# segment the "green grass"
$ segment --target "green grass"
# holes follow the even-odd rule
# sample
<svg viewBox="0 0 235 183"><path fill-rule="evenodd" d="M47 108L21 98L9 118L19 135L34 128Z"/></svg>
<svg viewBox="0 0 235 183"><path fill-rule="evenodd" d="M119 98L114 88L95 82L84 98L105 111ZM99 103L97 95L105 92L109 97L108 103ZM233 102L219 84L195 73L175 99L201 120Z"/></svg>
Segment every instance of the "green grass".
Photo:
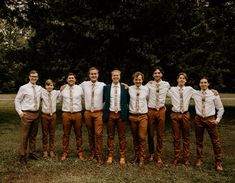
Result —
<svg viewBox="0 0 235 183"><path fill-rule="evenodd" d="M165 162L164 167L158 168L154 163L148 164L141 168L128 162L125 167L120 167L118 163L118 154L116 149L115 162L112 166L106 165L100 166L94 161L87 161L81 162L76 157L75 148L75 139L74 134L71 135L70 148L70 157L68 161L62 162L59 159L61 155L62 144L62 136L63 132L60 117L60 111L58 111L58 122L56 134L56 142L55 144L57 157L53 160L43 160L35 161L29 160L27 166L21 166L18 161L19 133L19 119L11 102L0 104L0 164L0 182L35 182L54 182L58 183L69 182L83 182L81 183L92 182L96 183L99 182L137 182L158 182L162 183L169 182L177 182L181 183L196 182L222 182L235 182L235 138L234 107L226 107L224 117L220 124L219 131L220 129L223 158L224 171L218 174L214 169L214 157L210 140L207 133L205 133L204 150L205 162L201 168L195 168L193 164L195 160L195 140L193 122L191 126L190 149L191 151L190 160L193 166L186 168L182 165L175 167L170 164L173 154L173 149L171 131L169 127L169 118L167 118L167 128L165 132L163 157ZM130 161L133 157L133 152L132 137L130 132L130 128L128 125L126 134L127 140L127 160ZM84 124L83 127L83 145L86 157L88 154L88 147L87 132ZM37 153L42 154L41 135L41 126L37 138ZM104 132L104 157L106 157L107 151L107 147L106 143L107 137L105 127ZM191 107L192 117L194 113L193 107ZM167 117L171 108L168 107ZM117 138L116 140L116 147L117 149Z"/></svg>

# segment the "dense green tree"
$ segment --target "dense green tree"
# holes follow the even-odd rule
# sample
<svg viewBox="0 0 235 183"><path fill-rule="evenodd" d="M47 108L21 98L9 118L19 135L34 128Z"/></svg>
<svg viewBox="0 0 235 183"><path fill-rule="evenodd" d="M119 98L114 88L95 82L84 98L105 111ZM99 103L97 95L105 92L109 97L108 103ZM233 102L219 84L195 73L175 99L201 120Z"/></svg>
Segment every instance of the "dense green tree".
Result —
<svg viewBox="0 0 235 183"><path fill-rule="evenodd" d="M165 76L173 85L177 72L184 71L189 74L189 85L196 86L201 75L208 75L213 81L213 88L234 91L234 51L235 46L234 31L235 6L233 1L184 0L63 0L5 0L1 12L2 18L14 23L21 28L29 28L34 31L26 48L18 50L15 62L21 66L19 70L19 81L24 82L23 74L33 68L38 70L41 76L40 83L50 77L61 85L67 72L72 71L78 74L78 81L86 80L88 67L96 66L101 70L101 80L110 81L110 71L114 68L120 68L123 73L123 80L131 84L131 74L138 70L145 74L146 80L151 79L153 66L160 65L165 69ZM9 52L6 58L15 55Z"/></svg>

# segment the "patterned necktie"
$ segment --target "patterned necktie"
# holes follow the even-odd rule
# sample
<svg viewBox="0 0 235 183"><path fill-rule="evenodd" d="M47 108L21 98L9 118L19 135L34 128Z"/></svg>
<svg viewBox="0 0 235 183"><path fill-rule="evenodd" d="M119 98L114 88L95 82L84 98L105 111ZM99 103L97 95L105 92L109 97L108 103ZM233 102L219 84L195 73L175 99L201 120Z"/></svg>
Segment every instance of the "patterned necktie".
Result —
<svg viewBox="0 0 235 183"><path fill-rule="evenodd" d="M159 98L160 92L160 85L158 82L156 85L156 109L159 110L160 108L160 96Z"/></svg>
<svg viewBox="0 0 235 183"><path fill-rule="evenodd" d="M183 88L179 88L180 100L180 112L183 113L184 111L183 97Z"/></svg>
<svg viewBox="0 0 235 183"><path fill-rule="evenodd" d="M48 93L48 99L49 109L49 113L52 117L52 105L51 92Z"/></svg>
<svg viewBox="0 0 235 183"><path fill-rule="evenodd" d="M202 91L202 110L201 108L202 117L205 117L205 91Z"/></svg>
<svg viewBox="0 0 235 183"><path fill-rule="evenodd" d="M35 85L31 86L33 87L33 91L34 105L34 109L37 110L38 110L38 104L36 90L36 86Z"/></svg>
<svg viewBox="0 0 235 183"><path fill-rule="evenodd" d="M73 96L72 87L69 87L69 91L70 103L70 112L73 112Z"/></svg>
<svg viewBox="0 0 235 183"><path fill-rule="evenodd" d="M91 106L90 111L93 112L94 112L94 95L95 87L95 83L92 83L92 87L91 100Z"/></svg>
<svg viewBox="0 0 235 183"><path fill-rule="evenodd" d="M118 113L118 89L117 91L118 87L117 85L114 85L114 103L115 113Z"/></svg>
<svg viewBox="0 0 235 183"><path fill-rule="evenodd" d="M138 86L136 89L136 113L139 113L139 108L140 110L139 104L139 100L140 90L139 92L140 88Z"/></svg>

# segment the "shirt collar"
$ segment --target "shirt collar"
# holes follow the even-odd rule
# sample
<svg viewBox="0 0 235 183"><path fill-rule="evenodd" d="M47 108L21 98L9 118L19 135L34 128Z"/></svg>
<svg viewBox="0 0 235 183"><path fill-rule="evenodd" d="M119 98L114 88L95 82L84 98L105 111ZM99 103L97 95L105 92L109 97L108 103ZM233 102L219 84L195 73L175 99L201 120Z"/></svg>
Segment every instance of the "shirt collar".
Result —
<svg viewBox="0 0 235 183"><path fill-rule="evenodd" d="M67 87L70 88L71 87L73 89L75 85L75 84L71 86L67 84Z"/></svg>
<svg viewBox="0 0 235 183"><path fill-rule="evenodd" d="M91 86L94 84L95 85L97 85L98 81L94 82L94 83L91 81L89 81Z"/></svg>
<svg viewBox="0 0 235 183"><path fill-rule="evenodd" d="M159 82L155 81L154 80L155 84L161 84L162 81L161 78Z"/></svg>
<svg viewBox="0 0 235 183"><path fill-rule="evenodd" d="M182 87L177 86L178 90L179 89ZM184 90L185 86L183 86L182 89Z"/></svg>
<svg viewBox="0 0 235 183"><path fill-rule="evenodd" d="M112 87L118 87L119 88L120 87L120 83L116 84L112 83L111 86Z"/></svg>
<svg viewBox="0 0 235 183"><path fill-rule="evenodd" d="M209 89L205 89L207 90L201 90L201 94L202 93L204 92L206 95L208 93Z"/></svg>
<svg viewBox="0 0 235 183"><path fill-rule="evenodd" d="M136 90L137 88L141 89L142 87L142 85L141 85L138 87L135 85Z"/></svg>
<svg viewBox="0 0 235 183"><path fill-rule="evenodd" d="M38 86L35 84L34 86L30 81L28 84L33 87L34 87Z"/></svg>

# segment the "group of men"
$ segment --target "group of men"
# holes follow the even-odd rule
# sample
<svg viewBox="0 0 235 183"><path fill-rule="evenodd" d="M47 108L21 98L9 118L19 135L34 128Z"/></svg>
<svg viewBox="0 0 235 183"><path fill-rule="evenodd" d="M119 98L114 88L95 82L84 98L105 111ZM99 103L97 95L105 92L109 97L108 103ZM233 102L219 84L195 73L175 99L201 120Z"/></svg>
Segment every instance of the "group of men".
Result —
<svg viewBox="0 0 235 183"><path fill-rule="evenodd" d="M80 160L84 160L82 136L82 123L83 97L85 105L84 118L88 133L90 151L87 159L92 161L95 157L100 165L104 164L103 155L103 132L104 124L107 124L107 144L108 150L106 164L112 164L114 160L115 130L117 129L119 141L119 162L122 166L126 164L126 142L125 133L127 121L129 121L133 138L133 145L135 154L132 162L138 164L141 168L144 164L146 155L146 144L148 140L149 157L147 161L151 162L155 160L157 165L161 166L165 163L162 159L163 139L165 128L165 119L166 109L165 105L166 97L170 98L173 107L170 115L174 149L174 157L171 164L177 165L180 160L180 140L182 132L183 144L183 163L186 167L190 165L189 156L189 145L190 115L188 111L190 99L194 99L196 112L195 125L197 157L195 165L198 167L202 165L203 161L202 150L203 152L203 139L204 129L207 129L212 141L215 158L215 168L218 172L223 170L221 159L221 148L217 125L221 120L224 110L220 97L209 89L208 79L204 77L200 80L199 85L202 90L195 90L189 86L185 86L188 79L186 73L182 72L178 74L177 79L178 85L174 87L170 87L169 83L162 80L164 72L161 67L156 67L153 74L154 79L143 86L144 74L140 72L135 72L132 77L134 85L128 86L120 82L121 78L121 70L114 70L111 72L112 84L106 84L98 81L99 74L99 70L93 66L89 70L89 75L90 81L85 81L78 85L76 83L76 77L73 73L69 73L67 77L67 84L62 87L60 91L53 90L54 85L51 80L47 80L45 84L46 89L36 85L38 78L38 73L34 70L29 73L29 83L21 86L15 99L16 110L21 118L21 122L20 163L27 164L26 158L27 144L29 141L29 159L39 159L35 152L35 144L38 127L40 101L42 101L43 157L54 157L54 144L56 113L56 102L62 101L63 147L61 159L63 161L69 157L69 144L71 129L74 128L76 139L77 151L77 155ZM156 153L155 151L154 134L156 130L157 138ZM48 134L50 146L48 151L47 146L48 142Z"/></svg>

